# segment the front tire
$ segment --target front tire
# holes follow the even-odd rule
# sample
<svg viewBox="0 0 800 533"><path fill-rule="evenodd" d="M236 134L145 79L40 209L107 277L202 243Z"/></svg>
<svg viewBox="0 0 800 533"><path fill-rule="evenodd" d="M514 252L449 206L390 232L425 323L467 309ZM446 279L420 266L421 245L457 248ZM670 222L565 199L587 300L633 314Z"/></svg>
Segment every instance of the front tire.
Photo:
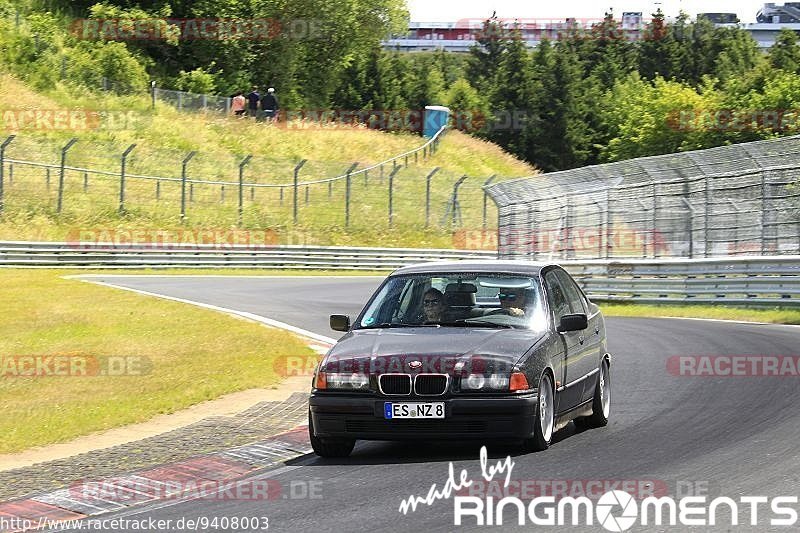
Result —
<svg viewBox="0 0 800 533"><path fill-rule="evenodd" d="M545 373L540 380L539 385L539 397L536 410L534 424L534 437L524 440L524 448L528 451L542 451L547 449L552 441L555 420L554 407L555 403L554 398L554 388L549 374Z"/></svg>
<svg viewBox="0 0 800 533"><path fill-rule="evenodd" d="M610 414L611 394L611 385L609 368L609 364L607 360L603 360L601 364L592 405L593 414L585 419L586 426L596 428L603 427L608 424Z"/></svg>
<svg viewBox="0 0 800 533"><path fill-rule="evenodd" d="M308 423L309 437L313 450L318 456L326 458L341 458L348 457L351 453L355 445L355 439L324 437L317 437L314 433L312 417L309 411L309 421Z"/></svg>

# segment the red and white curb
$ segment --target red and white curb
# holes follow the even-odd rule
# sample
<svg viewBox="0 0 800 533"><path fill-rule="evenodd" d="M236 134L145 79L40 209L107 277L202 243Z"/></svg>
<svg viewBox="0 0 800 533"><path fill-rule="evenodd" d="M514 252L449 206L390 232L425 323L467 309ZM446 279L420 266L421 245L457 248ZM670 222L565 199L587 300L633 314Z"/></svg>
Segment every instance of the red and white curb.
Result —
<svg viewBox="0 0 800 533"><path fill-rule="evenodd" d="M275 480L261 480L261 487L241 487L237 483L257 472L276 467L288 460L312 452L306 425L251 444L126 475L106 479L77 482L66 488L29 498L0 504L0 515L6 523L30 523L35 526L43 524L51 527L58 522L80 519L129 508L140 504L168 500L217 499L236 498L241 492L246 498L270 500L280 497L282 488ZM21 531L24 529L5 529L0 531Z"/></svg>

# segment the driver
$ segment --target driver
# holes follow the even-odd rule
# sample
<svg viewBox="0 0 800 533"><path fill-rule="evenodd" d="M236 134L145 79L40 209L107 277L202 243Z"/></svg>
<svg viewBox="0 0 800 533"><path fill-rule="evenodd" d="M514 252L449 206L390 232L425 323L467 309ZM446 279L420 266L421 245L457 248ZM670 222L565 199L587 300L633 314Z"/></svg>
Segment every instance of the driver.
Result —
<svg viewBox="0 0 800 533"><path fill-rule="evenodd" d="M444 298L443 293L437 289L431 288L424 293L423 300L423 321L426 323L437 323L442 321L445 309Z"/></svg>
<svg viewBox="0 0 800 533"><path fill-rule="evenodd" d="M501 312L510 316L521 317L525 315L526 295L526 291L523 289L501 289L498 295L502 309Z"/></svg>

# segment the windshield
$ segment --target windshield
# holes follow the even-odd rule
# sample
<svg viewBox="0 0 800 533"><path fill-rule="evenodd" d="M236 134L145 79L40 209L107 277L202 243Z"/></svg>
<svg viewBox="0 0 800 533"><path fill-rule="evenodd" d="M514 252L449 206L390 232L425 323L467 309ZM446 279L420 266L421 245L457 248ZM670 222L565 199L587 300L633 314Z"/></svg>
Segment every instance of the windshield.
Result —
<svg viewBox="0 0 800 533"><path fill-rule="evenodd" d="M537 279L529 277L481 273L434 273L391 277L386 281L362 315L355 329L399 327L467 327L514 328L542 330L547 328L547 316L543 307L540 287Z"/></svg>

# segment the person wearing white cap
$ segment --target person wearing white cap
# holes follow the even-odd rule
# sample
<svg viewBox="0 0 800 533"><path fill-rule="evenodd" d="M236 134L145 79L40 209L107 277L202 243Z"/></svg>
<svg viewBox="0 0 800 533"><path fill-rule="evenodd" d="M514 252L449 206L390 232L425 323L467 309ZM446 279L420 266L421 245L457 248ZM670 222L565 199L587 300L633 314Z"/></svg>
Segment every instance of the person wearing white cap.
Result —
<svg viewBox="0 0 800 533"><path fill-rule="evenodd" d="M261 102L261 108L266 119L272 122L275 118L279 109L278 99L275 95L275 89L271 87L267 89L267 94L262 97Z"/></svg>

